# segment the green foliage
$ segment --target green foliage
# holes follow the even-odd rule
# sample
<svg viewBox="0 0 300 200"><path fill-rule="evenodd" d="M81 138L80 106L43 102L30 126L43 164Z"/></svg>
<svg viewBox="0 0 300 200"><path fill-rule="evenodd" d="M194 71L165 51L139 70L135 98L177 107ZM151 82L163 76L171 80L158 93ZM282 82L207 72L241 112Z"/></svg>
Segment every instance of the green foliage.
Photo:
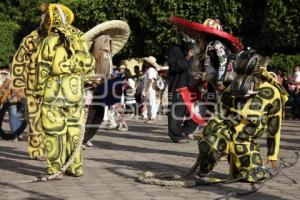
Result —
<svg viewBox="0 0 300 200"><path fill-rule="evenodd" d="M242 13L244 18L241 27L241 36L243 39L244 44L248 45L259 51L262 54L267 55L271 55L275 53L292 54L299 53L300 45L300 20L299 15L300 5L299 0L265 0L263 1L249 0L243 2Z"/></svg>
<svg viewBox="0 0 300 200"><path fill-rule="evenodd" d="M57 3L61 3L65 5L70 8L73 12L75 16L74 24L73 25L79 28L83 31L87 31L96 25L107 20L106 12L102 12L105 8L105 0L61 0Z"/></svg>
<svg viewBox="0 0 300 200"><path fill-rule="evenodd" d="M4 21L0 22L0 47L1 45L0 52L0 67L6 66L9 64L9 60L11 56L15 53L16 49L16 45L17 47L15 40L17 34L20 29L20 26L14 22L10 21Z"/></svg>
<svg viewBox="0 0 300 200"><path fill-rule="evenodd" d="M177 41L177 35L175 27L170 24L168 20L169 16L176 15L194 21L202 22L208 17L213 18L218 16L225 25L224 27L227 31L232 32L237 31L243 17L236 11L241 8L241 4L235 1L221 0L218 3L214 0L201 1L197 0L188 1L170 0L112 0L61 0L60 2L64 3L72 9L76 16L75 25L86 31L97 24L107 20L116 19L126 20L129 24L132 32L126 47L117 56L118 58L139 57L153 55L162 61L165 59L165 54L170 46Z"/></svg>
<svg viewBox="0 0 300 200"><path fill-rule="evenodd" d="M19 37L23 37L28 34L38 26L40 22L40 14L38 8L41 3L42 2L46 2L42 0L3 0L0 4L0 21L13 21L20 25L22 28L22 33ZM21 38L18 38L19 43L21 40Z"/></svg>
<svg viewBox="0 0 300 200"><path fill-rule="evenodd" d="M281 68L285 70L289 73L292 73L294 68L296 65L300 65L300 54L294 55L275 54L274 54L271 58L271 60L270 64L276 68Z"/></svg>
<svg viewBox="0 0 300 200"><path fill-rule="evenodd" d="M266 48L270 48L271 53L274 52L292 53L293 50L299 49L300 45L299 41L300 37L299 28L300 24L299 15L299 11L300 5L299 0L267 0L267 7L265 11L265 16L262 28L262 34L265 36L263 41L265 42Z"/></svg>
<svg viewBox="0 0 300 200"><path fill-rule="evenodd" d="M74 25L83 31L87 31L97 24L108 20L117 19L126 20L131 28L131 35L128 42L125 47L120 53L115 56L115 61L125 58L134 57L141 57L151 55L156 56L161 63L165 60L168 48L177 41L177 35L175 27L167 20L170 16L175 15L193 21L203 22L207 18L219 18L225 30L242 39L244 46L249 46L255 49L262 55L271 55L275 53L282 54L299 54L300 44L299 28L300 24L298 15L300 8L299 0L261 0L263 1L251 0L244 1L236 0L190 0L186 1L180 0L2 0L0 4L0 21L13 21L21 26L22 33L15 35L14 41L20 42L23 37L28 34L40 24L40 14L37 8L42 1L46 3L53 2L61 3L71 8L75 15Z"/></svg>

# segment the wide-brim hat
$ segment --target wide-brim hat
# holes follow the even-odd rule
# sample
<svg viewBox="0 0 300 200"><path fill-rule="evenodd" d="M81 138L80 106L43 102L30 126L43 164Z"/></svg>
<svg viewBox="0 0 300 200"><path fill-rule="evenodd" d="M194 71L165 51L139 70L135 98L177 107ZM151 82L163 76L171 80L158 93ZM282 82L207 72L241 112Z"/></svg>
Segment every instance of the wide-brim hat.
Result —
<svg viewBox="0 0 300 200"><path fill-rule="evenodd" d="M156 62L156 58L152 56L148 56L150 57L144 57L143 60L151 65L157 69L155 70L159 70L160 69L160 65Z"/></svg>
<svg viewBox="0 0 300 200"><path fill-rule="evenodd" d="M169 66L165 66L167 65L163 66L159 66L161 67L157 70L160 71L168 71L169 70Z"/></svg>
<svg viewBox="0 0 300 200"><path fill-rule="evenodd" d="M176 16L171 16L169 19L170 22L174 25L181 31L186 32L184 33L189 34L191 31L200 32L211 35L216 37L221 38L225 40L231 44L237 52L239 52L243 50L243 46L240 40L232 35L228 33L209 26L204 25L200 23L188 21L184 19L180 18Z"/></svg>
<svg viewBox="0 0 300 200"><path fill-rule="evenodd" d="M123 48L127 41L129 37L130 33L130 28L128 24L124 21L120 20L112 20L99 24L88 31L83 35L84 39L88 42L90 49L94 41L98 36L103 35L109 35L112 39L112 55L114 55L120 51Z"/></svg>
<svg viewBox="0 0 300 200"><path fill-rule="evenodd" d="M122 65L118 68L121 69L126 69L128 68L124 65Z"/></svg>

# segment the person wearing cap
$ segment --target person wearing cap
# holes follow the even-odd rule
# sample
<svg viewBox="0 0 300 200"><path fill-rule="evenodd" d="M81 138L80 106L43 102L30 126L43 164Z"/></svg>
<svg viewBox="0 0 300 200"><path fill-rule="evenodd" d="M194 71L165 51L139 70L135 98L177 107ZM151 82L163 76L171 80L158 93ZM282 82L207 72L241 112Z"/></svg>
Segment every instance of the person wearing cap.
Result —
<svg viewBox="0 0 300 200"><path fill-rule="evenodd" d="M143 59L145 64L146 64L147 70L145 74L144 87L142 94L142 96L146 98L147 103L148 119L147 123L149 123L154 122L157 116L158 108L157 109L156 95L156 91L154 87L154 82L158 77L158 75L157 70L161 67L157 64L156 59L156 58L152 56L148 56L150 57L146 57Z"/></svg>
<svg viewBox="0 0 300 200"><path fill-rule="evenodd" d="M183 143L187 142L185 134L190 134L197 128L197 124L190 119L185 120L185 118L189 116L186 107L180 94L177 90L184 87L195 87L196 83L192 74L192 68L194 57L196 44L194 39L190 38L189 36L182 32L181 31L180 36L181 41L180 45L175 45L169 50L168 57L168 64L169 68L168 79L169 104L168 121L168 133L173 142L178 143Z"/></svg>
<svg viewBox="0 0 300 200"><path fill-rule="evenodd" d="M42 128L45 133L45 153L48 166L47 167L48 178L53 177L62 176L65 174L78 177L83 175L83 161L81 143L82 133L82 129L84 122L84 85L92 76L95 65L95 61L92 55L89 51L86 40L82 37L83 33L71 24L74 18L73 12L65 6L60 4L49 4L45 11L45 20L50 27L48 35L42 42L37 58L37 64L34 94L41 101L41 122Z"/></svg>
<svg viewBox="0 0 300 200"><path fill-rule="evenodd" d="M200 159L199 170L199 176L203 177L213 170L219 160L223 156L229 156L230 160L230 171L235 179L251 182L256 182L263 181L267 173L261 156L259 144L255 141L265 133L267 134L267 162L271 163L273 170L277 170L278 166L277 162L280 145L280 140L282 116L282 106L287 100L288 96L286 91L266 69L260 55L251 50L251 51L240 52L235 59L234 66L237 76L224 91L218 103L218 110L213 117L212 116L200 135L199 133L198 142Z"/></svg>
<svg viewBox="0 0 300 200"><path fill-rule="evenodd" d="M127 67L123 64L119 67L119 71L121 74L125 74L125 72L127 69Z"/></svg>

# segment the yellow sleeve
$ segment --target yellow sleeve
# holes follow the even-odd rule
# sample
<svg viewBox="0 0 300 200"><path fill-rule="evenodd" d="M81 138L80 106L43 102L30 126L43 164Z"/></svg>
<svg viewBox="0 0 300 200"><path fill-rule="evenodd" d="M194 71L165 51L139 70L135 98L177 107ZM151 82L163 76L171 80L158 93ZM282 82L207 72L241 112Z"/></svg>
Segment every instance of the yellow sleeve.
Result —
<svg viewBox="0 0 300 200"><path fill-rule="evenodd" d="M46 83L52 68L52 62L56 52L54 48L58 44L59 40L59 36L56 34L47 37L44 41L41 47L41 51L39 53L37 61L36 76L35 95L39 96L43 96L44 92L45 85Z"/></svg>
<svg viewBox="0 0 300 200"><path fill-rule="evenodd" d="M27 36L22 40L22 41L15 55L14 56L10 70L11 78L11 89L25 89L26 87L26 80L28 68L29 62L30 64L29 50L26 44L28 44L32 38L33 37Z"/></svg>
<svg viewBox="0 0 300 200"><path fill-rule="evenodd" d="M268 110L268 118L266 130L267 132L267 148L268 160L277 160L278 158L279 151L280 145L281 129L282 117L282 102L281 97L279 92L275 87L274 92L274 98L272 103L272 107Z"/></svg>

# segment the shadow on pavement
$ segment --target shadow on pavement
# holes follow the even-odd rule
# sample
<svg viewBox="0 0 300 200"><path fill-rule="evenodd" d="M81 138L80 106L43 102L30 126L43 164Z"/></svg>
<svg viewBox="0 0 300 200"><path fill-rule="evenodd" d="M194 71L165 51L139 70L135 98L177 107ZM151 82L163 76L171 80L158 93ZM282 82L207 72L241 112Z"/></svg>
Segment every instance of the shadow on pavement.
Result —
<svg viewBox="0 0 300 200"><path fill-rule="evenodd" d="M300 148L300 139L298 139L292 138L294 139L288 138L281 138L281 141L284 141L290 143L298 144Z"/></svg>
<svg viewBox="0 0 300 200"><path fill-rule="evenodd" d="M106 132L101 132L100 135L103 135L108 137L119 138L131 139L144 141L146 140L156 142L170 143L171 141L172 140L160 137L153 137L141 135L132 135L127 132L121 132L117 133L113 132L108 132L104 131ZM131 129L130 132L132 132Z"/></svg>
<svg viewBox="0 0 300 200"><path fill-rule="evenodd" d="M54 200L63 200L63 198L59 198L54 196L42 193L36 192L35 191L23 188L20 187L14 184L12 184L4 182L0 182L0 186L1 185L5 187L8 187L13 189L25 192L31 195L30 196L29 198L26 198L26 200L51 200L49 199Z"/></svg>
<svg viewBox="0 0 300 200"><path fill-rule="evenodd" d="M228 198L227 195L231 192L246 192L250 191L251 188L249 183L243 183L239 182L237 183L232 183L228 185L220 184L212 186L201 186L197 187L197 191L198 189L200 193L202 191L207 191L212 192L219 195L224 196L222 197L216 198L216 200L225 200L234 198L236 199L255 200L286 200L286 198L282 198L271 194L264 193L260 191L243 196L233 196L232 198ZM241 184L244 184L242 187ZM244 188L247 187L248 189Z"/></svg>
<svg viewBox="0 0 300 200"><path fill-rule="evenodd" d="M139 125L139 126L131 124L129 124L128 127L129 127L129 131L131 132L142 133L147 133L145 134L149 133L159 135L163 135L167 136L168 135L167 130L165 127L156 127L156 125L152 124Z"/></svg>
<svg viewBox="0 0 300 200"><path fill-rule="evenodd" d="M39 175L45 171L43 168L27 164L23 162L19 162L13 159L15 159L19 160L20 159L25 160L29 160L29 157L26 158L25 155L28 155L24 152L15 150L14 148L8 147L0 147L0 168L4 170L15 172L21 174L31 175L36 176L34 175Z"/></svg>
<svg viewBox="0 0 300 200"><path fill-rule="evenodd" d="M163 172L171 174L179 174L187 172L188 168L179 166L150 161L138 161L124 160L104 159L90 158L87 160L90 160L102 163L106 163L116 165L116 167L106 167L105 169L116 175L129 179L137 181L137 178L143 171ZM247 183L232 183L234 184L226 185L222 184L206 186L198 186L193 189L199 190L199 192L204 191L208 191L220 195L225 197L217 199L225 199L226 195L230 192L244 192L248 191L240 189L241 188L241 184L245 184L242 188L249 185L249 191L251 186ZM239 196L235 198L241 199L254 200L261 199L284 200L285 198L278 197L271 194L267 194L262 192L258 192L245 196ZM214 171L213 176L224 177L227 175L220 173ZM134 170L134 172L126 173L130 170ZM161 187L160 185L156 187Z"/></svg>
<svg viewBox="0 0 300 200"><path fill-rule="evenodd" d="M14 159L28 160L30 159L28 154L26 152L18 151L11 147L8 147L0 146L0 157L2 157Z"/></svg>
<svg viewBox="0 0 300 200"><path fill-rule="evenodd" d="M94 146L95 146L101 149L111 150L124 151L135 152L144 153L148 153L163 154L180 156L187 157L195 157L196 159L197 154L191 153L183 152L168 150L162 150L150 148L140 147L132 146L117 144L111 142L101 141L93 141Z"/></svg>
<svg viewBox="0 0 300 200"><path fill-rule="evenodd" d="M283 150L287 150L300 151L300 145L298 148L297 146L285 145L280 144L280 150L285 149ZM260 148L261 147L267 148L267 144L260 144ZM286 140L282 138L281 138L282 141Z"/></svg>

